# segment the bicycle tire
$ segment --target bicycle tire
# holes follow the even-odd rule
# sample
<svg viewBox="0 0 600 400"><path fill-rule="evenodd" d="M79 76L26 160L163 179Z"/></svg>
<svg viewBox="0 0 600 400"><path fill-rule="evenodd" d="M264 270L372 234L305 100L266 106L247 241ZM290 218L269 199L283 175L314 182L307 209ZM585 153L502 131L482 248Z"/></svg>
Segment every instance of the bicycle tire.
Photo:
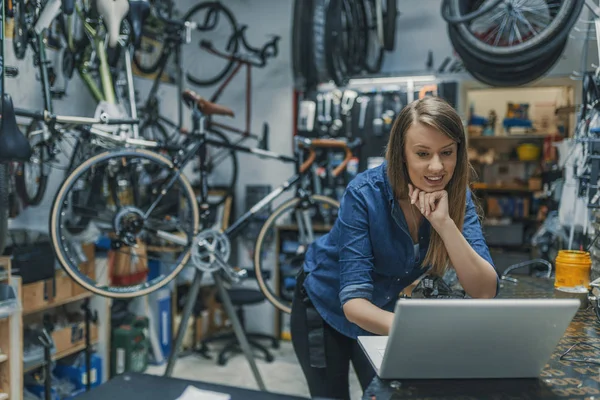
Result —
<svg viewBox="0 0 600 400"><path fill-rule="evenodd" d="M386 0L386 8L383 19L384 35L383 37L384 41L383 48L388 51L392 51L395 49L395 45L396 25L398 13L397 6L397 0Z"/></svg>
<svg viewBox="0 0 600 400"><path fill-rule="evenodd" d="M373 74L380 72L383 63L384 49L379 40L377 29L377 22L375 6L372 0L363 0L365 23L368 30L366 37L367 37L367 55L363 61L363 66L366 71Z"/></svg>
<svg viewBox="0 0 600 400"><path fill-rule="evenodd" d="M355 39L353 54L349 60L350 73L355 74L361 73L364 68L364 61L367 56L368 45L367 41L368 33L368 27L366 23L364 4L363 5L364 0L360 0L355 2L350 2L355 26L354 31L354 41Z"/></svg>
<svg viewBox="0 0 600 400"><path fill-rule="evenodd" d="M296 89L301 90L305 89L312 80L310 66L312 61L310 59L310 45L308 32L310 20L312 5L312 0L295 0L294 3L292 35L292 68L294 80L294 85Z"/></svg>
<svg viewBox="0 0 600 400"><path fill-rule="evenodd" d="M152 121L151 120L140 124L139 133L141 137L147 140L155 141L163 143L169 143L171 140L167 132L167 130L158 120ZM149 128L151 128L153 133L151 134L147 133Z"/></svg>
<svg viewBox="0 0 600 400"><path fill-rule="evenodd" d="M210 1L201 3L193 7L184 15L183 20L188 21L192 20L192 16L205 8L209 8L211 10L217 10L219 14L224 15L232 29L232 36L238 29L237 20L231 11L219 2ZM230 73L235 63L233 60L229 60L221 71L211 78L203 78L203 79L193 75L189 72L186 73L187 79L194 85L202 87L211 86L219 82ZM237 41L228 43L234 47L226 49L228 53L236 53L239 48L239 44Z"/></svg>
<svg viewBox="0 0 600 400"><path fill-rule="evenodd" d="M42 200L46 191L48 180L48 174L44 164L46 157L45 143L43 141L43 137L41 143L31 144L31 134L33 129L44 129L45 125L41 120L33 120L27 128L26 136L32 148L32 157L39 159L37 166L39 174L35 192L31 197L27 187L27 165L33 165L29 162L19 163L17 169L15 176L15 189L20 199L28 206L34 206L39 204Z"/></svg>
<svg viewBox="0 0 600 400"><path fill-rule="evenodd" d="M102 296L112 298L132 298L146 295L159 289L173 280L189 260L191 253L190 248L181 256L175 267L165 277L155 284L145 282L128 288L117 287L110 290L90 283L90 279L79 271L79 265L69 261L69 257L64 240L58 229L61 224L61 207L69 190L83 173L95 165L112 158L119 158L131 156L143 158L173 170L173 165L171 161L157 153L141 149L133 149L131 150L109 151L98 154L92 157L73 170L60 186L56 194L51 208L49 226L50 238L54 252L63 270L75 281L84 288L89 291ZM190 235L194 237L198 233L199 221L199 213L195 195L189 182L184 175L180 174L178 178L181 187L186 193L191 208L193 219L193 230Z"/></svg>
<svg viewBox="0 0 600 400"><path fill-rule="evenodd" d="M476 51L475 57L482 61L495 65L508 66L513 65L530 63L541 58L547 57L549 50L557 47L567 39L570 32L570 29L564 29L557 33L553 38L549 38L543 45L525 52L517 53L513 53L507 56L500 56L480 51ZM457 28L454 25L448 24L448 32L452 42L458 42L462 48L470 53L475 53L472 49L461 35ZM579 17L577 10L573 10L566 23L566 27L572 27L577 21Z"/></svg>
<svg viewBox="0 0 600 400"><path fill-rule="evenodd" d="M163 64L170 55L165 50L164 37L163 40L158 42L162 43L163 47L160 48L160 55L154 63L145 63L142 61L144 58L141 48L134 51L132 59L134 64L138 70L142 73L147 75L155 73L159 68L159 66ZM142 30L142 37L144 37L144 34ZM142 47L142 45L139 46Z"/></svg>
<svg viewBox="0 0 600 400"><path fill-rule="evenodd" d="M23 0L15 0L13 3L13 50L16 58L22 61L25 57L27 52L28 42L28 33L26 17L25 5Z"/></svg>
<svg viewBox="0 0 600 400"><path fill-rule="evenodd" d="M3 254L5 249L8 235L9 207L9 181L8 164L0 163L0 255Z"/></svg>
<svg viewBox="0 0 600 400"><path fill-rule="evenodd" d="M207 150L210 154L213 148L213 156L217 151L220 157L224 157L220 154L225 154L225 157L231 157L231 171L232 175L229 182L223 184L219 183L215 185L208 184L208 190L219 189L214 191L221 193L224 189L224 195L220 197L216 196L211 196L211 198L207 200L208 204L212 207L218 206L224 203L227 198L235 191L239 170L239 163L235 151L236 150L207 145ZM230 141L225 134L211 127L208 130L208 137L214 140L216 135L220 141L226 144L230 144ZM201 161L198 156L199 163Z"/></svg>
<svg viewBox="0 0 600 400"><path fill-rule="evenodd" d="M491 55L506 56L511 56L533 50L538 47L543 47L545 41L560 33L564 29L570 30L571 26L565 26L573 12L579 15L584 4L585 0L563 0L561 8L549 25L538 35L531 39L514 46L497 47L485 43L471 33L465 24L459 24L455 26L466 44L470 48L472 52L483 52ZM458 0L452 0L449 4L450 9L449 14L454 16L463 14L465 2Z"/></svg>
<svg viewBox="0 0 600 400"><path fill-rule="evenodd" d="M290 208L295 208L302 199L295 197L278 206L269 216L261 228L255 243L254 260L255 273L258 284L261 291L268 301L278 309L286 313L291 313L291 305L282 300L269 288L264 279L262 272L268 270L262 266L261 254L263 254L263 245L268 232L278 217ZM339 209L340 204L336 199L321 195L310 195L309 200L316 203L320 202Z"/></svg>
<svg viewBox="0 0 600 400"><path fill-rule="evenodd" d="M325 56L328 73L329 76L339 88L346 86L349 80L349 74L346 55L345 43L349 43L348 36L345 41L342 35L350 35L350 33L345 31L342 22L342 13L347 18L343 4L344 0L330 0L326 10L326 23Z"/></svg>
<svg viewBox="0 0 600 400"><path fill-rule="evenodd" d="M326 34L327 30L326 21L328 0L314 0L312 13L311 56L315 73L316 83L322 83L330 80L329 70L327 65L326 46Z"/></svg>

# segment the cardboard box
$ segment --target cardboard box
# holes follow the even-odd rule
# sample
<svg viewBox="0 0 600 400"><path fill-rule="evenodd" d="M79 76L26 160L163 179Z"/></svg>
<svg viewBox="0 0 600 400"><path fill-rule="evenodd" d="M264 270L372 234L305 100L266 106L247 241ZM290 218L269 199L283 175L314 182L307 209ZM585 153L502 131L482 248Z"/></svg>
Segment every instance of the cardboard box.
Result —
<svg viewBox="0 0 600 400"><path fill-rule="evenodd" d="M78 323L73 323L68 326L55 330L51 333L52 339L55 345L57 354L66 351L67 351L75 347L85 344L85 322L80 322ZM91 343L97 341L98 337L98 329L97 325L92 323L90 325Z"/></svg>

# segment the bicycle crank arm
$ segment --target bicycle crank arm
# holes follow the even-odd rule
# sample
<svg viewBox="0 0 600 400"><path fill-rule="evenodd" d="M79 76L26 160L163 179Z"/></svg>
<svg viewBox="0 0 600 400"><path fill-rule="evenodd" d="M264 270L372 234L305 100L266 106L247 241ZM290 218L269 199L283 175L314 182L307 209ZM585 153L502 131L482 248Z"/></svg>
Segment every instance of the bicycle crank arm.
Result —
<svg viewBox="0 0 600 400"><path fill-rule="evenodd" d="M183 237L163 231L159 230L156 231L157 236L173 243L182 246L186 246L189 244L187 238Z"/></svg>
<svg viewBox="0 0 600 400"><path fill-rule="evenodd" d="M246 278L247 276L247 271L243 269L236 271L228 264L217 254L215 254L215 263L218 264L227 276L231 283L237 283Z"/></svg>

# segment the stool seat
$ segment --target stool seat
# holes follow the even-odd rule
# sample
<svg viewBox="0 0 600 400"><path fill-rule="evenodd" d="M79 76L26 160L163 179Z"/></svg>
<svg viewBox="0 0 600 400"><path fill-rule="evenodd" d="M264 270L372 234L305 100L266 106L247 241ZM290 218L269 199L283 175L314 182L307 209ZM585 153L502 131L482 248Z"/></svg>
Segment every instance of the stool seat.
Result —
<svg viewBox="0 0 600 400"><path fill-rule="evenodd" d="M227 291L231 300L233 305L236 306L249 305L262 303L265 299L265 298L262 292L258 290L249 288L235 288ZM217 295L217 301L221 302L221 299L219 295Z"/></svg>

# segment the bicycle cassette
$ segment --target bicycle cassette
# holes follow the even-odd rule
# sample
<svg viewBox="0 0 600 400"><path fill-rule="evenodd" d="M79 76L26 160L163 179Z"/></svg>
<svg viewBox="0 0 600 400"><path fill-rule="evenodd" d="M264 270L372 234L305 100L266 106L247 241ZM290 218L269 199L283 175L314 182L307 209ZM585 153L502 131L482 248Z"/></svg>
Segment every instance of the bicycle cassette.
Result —
<svg viewBox="0 0 600 400"><path fill-rule="evenodd" d="M224 262L227 262L230 256L231 248L229 238L220 231L213 229L208 229L201 232L195 237L191 251L191 260L195 267L205 272L213 272L223 268L217 257Z"/></svg>

